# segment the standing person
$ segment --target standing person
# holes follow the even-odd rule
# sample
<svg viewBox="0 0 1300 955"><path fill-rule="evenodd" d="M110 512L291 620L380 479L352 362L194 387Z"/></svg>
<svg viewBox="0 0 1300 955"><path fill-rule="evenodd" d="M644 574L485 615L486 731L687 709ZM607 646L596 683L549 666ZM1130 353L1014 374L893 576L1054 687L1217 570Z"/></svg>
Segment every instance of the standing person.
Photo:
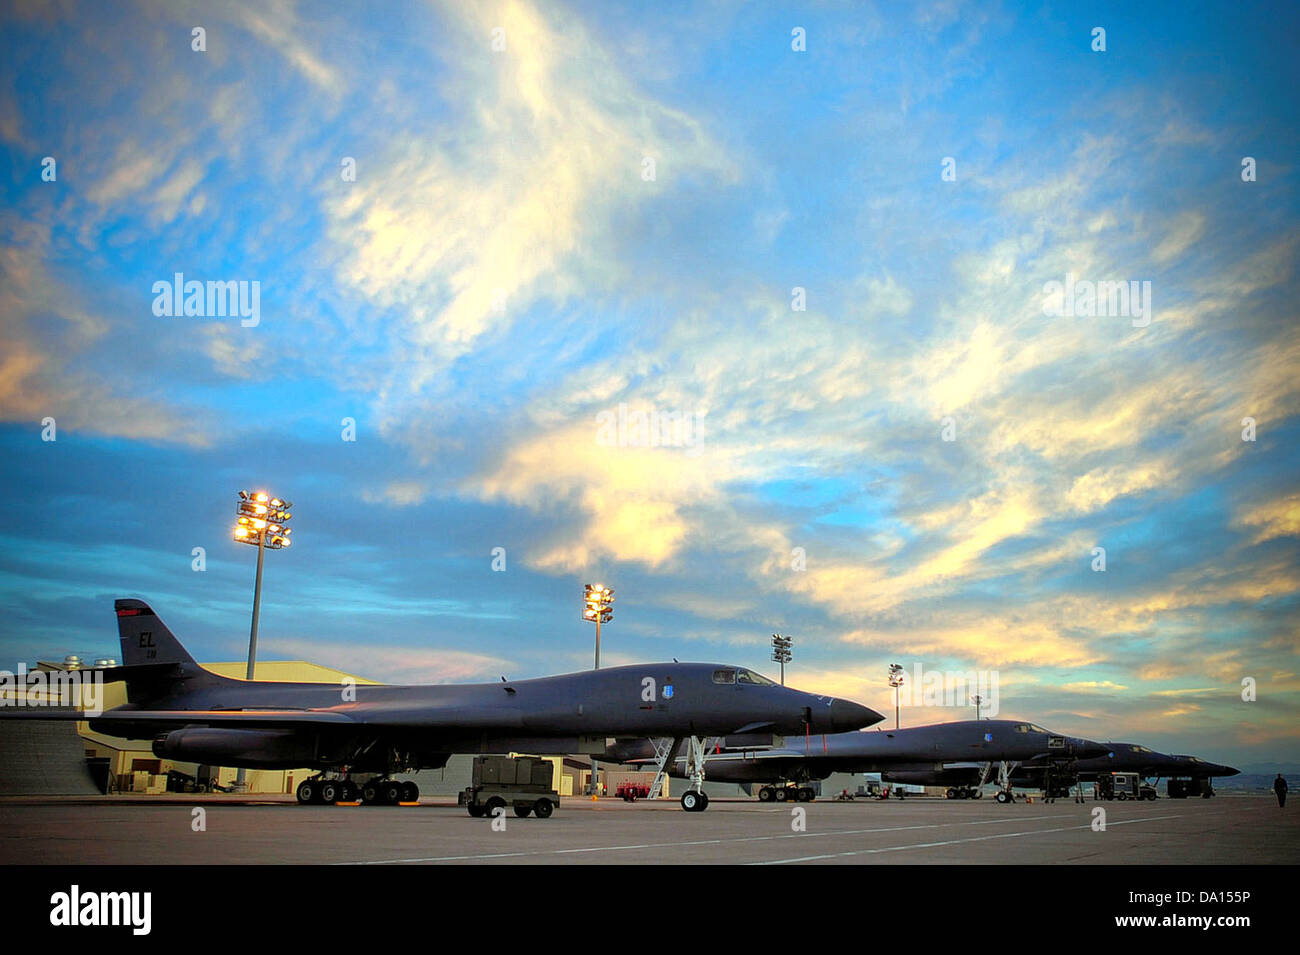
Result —
<svg viewBox="0 0 1300 955"><path fill-rule="evenodd" d="M1278 800L1279 808L1284 808L1288 790L1288 785L1282 774L1278 773L1273 785L1274 792Z"/></svg>

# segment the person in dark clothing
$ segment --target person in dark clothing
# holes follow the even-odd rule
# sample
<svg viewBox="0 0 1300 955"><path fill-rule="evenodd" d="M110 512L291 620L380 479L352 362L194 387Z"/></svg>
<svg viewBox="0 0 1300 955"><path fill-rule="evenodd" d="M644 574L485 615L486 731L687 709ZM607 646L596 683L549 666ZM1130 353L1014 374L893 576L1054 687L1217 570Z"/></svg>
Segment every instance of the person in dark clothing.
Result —
<svg viewBox="0 0 1300 955"><path fill-rule="evenodd" d="M1273 788L1276 796L1278 800L1279 808L1284 808L1288 790L1288 784L1283 776L1280 772L1274 781Z"/></svg>

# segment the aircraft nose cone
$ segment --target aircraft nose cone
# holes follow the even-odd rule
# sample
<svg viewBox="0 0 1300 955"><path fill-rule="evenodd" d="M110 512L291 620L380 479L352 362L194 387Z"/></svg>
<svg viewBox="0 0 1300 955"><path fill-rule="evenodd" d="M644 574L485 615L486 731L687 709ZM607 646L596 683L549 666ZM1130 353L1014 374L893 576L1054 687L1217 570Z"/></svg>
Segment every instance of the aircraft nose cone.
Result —
<svg viewBox="0 0 1300 955"><path fill-rule="evenodd" d="M1217 768L1222 771L1217 774L1219 775L1228 776L1234 776L1240 774L1240 770L1227 766L1221 766Z"/></svg>
<svg viewBox="0 0 1300 955"><path fill-rule="evenodd" d="M831 732L848 732L876 724L884 719L881 714L868 707L850 701L836 698L830 705L830 712Z"/></svg>

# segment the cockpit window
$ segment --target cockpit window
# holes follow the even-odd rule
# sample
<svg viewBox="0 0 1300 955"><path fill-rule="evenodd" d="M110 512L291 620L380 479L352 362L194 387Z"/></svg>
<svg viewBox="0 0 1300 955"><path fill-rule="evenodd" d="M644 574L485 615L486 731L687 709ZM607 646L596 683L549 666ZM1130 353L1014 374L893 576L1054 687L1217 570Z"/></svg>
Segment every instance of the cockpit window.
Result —
<svg viewBox="0 0 1300 955"><path fill-rule="evenodd" d="M739 669L736 674L736 682L743 684L770 686L776 685L773 681L754 672L746 669Z"/></svg>
<svg viewBox="0 0 1300 955"><path fill-rule="evenodd" d="M1131 751L1137 753L1149 753L1152 751L1142 746L1136 746L1131 747Z"/></svg>
<svg viewBox="0 0 1300 955"><path fill-rule="evenodd" d="M712 682L716 684L733 684L737 682L737 671L733 669L721 669L713 671Z"/></svg>
<svg viewBox="0 0 1300 955"><path fill-rule="evenodd" d="M1029 731L1032 732L1045 735L1050 734L1048 730L1036 724L1029 724Z"/></svg>
<svg viewBox="0 0 1300 955"><path fill-rule="evenodd" d="M1030 728L1029 724L1017 724L1014 728L1014 732L1024 734L1030 732Z"/></svg>

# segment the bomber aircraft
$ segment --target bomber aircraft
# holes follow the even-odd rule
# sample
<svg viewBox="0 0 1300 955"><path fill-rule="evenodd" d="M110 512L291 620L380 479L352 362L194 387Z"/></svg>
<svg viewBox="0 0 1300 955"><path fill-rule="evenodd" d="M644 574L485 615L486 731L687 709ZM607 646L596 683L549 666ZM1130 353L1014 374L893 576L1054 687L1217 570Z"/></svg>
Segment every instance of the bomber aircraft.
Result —
<svg viewBox="0 0 1300 955"><path fill-rule="evenodd" d="M484 684L409 686L257 682L221 677L199 666L148 604L135 598L115 601L124 665L91 671L107 681L125 681L128 702L89 719L93 731L133 739L153 739L153 752L160 757L231 767L266 768L311 767L321 772L297 787L300 803L348 802L359 794L365 803L409 802L419 797L414 784L390 779L394 773L443 767L452 754L517 752L603 755L607 738L656 736L691 742L693 787L682 795L683 809L705 809L703 738L708 735L837 733L880 722L882 715L855 702L786 688L744 668L697 663L650 663L533 679ZM81 710L4 706L0 718L88 719ZM352 781L353 774L377 774L362 785Z"/></svg>
<svg viewBox="0 0 1300 955"><path fill-rule="evenodd" d="M1107 752L1101 755L1080 758L1071 766L1061 767L1053 780L1053 785L1066 786L1081 782L1095 782L1100 775L1120 772L1136 773L1144 779L1159 778L1203 780L1219 776L1236 776L1239 771L1231 767L1206 761L1194 756L1167 755L1134 742L1106 743ZM882 773L882 781L920 785L948 786L950 796L961 798L976 797L985 777L983 765L973 762L947 765L938 770L897 770ZM1013 786L1025 788L1043 788L1046 782L1043 767L1031 762L1015 768L1010 777Z"/></svg>
<svg viewBox="0 0 1300 955"><path fill-rule="evenodd" d="M803 739L767 749L745 747L730 739L710 741L706 761L710 778L743 784L764 783L758 794L761 801L812 800L815 791L805 783L824 778L835 772L880 772L895 769L934 772L950 762L977 762L984 766L985 779L994 763L1001 763L999 802L1010 801L1010 770L1017 764L1031 763L1044 766L1065 765L1081 758L1104 755L1109 749L1105 744L1056 734L1035 724L1021 721L988 719L950 722L904 729L854 732L818 736L805 732ZM665 761L666 747L649 740L616 744L606 756L624 762L662 765L670 775L683 776L686 771L682 760ZM798 784L787 788L786 781Z"/></svg>

